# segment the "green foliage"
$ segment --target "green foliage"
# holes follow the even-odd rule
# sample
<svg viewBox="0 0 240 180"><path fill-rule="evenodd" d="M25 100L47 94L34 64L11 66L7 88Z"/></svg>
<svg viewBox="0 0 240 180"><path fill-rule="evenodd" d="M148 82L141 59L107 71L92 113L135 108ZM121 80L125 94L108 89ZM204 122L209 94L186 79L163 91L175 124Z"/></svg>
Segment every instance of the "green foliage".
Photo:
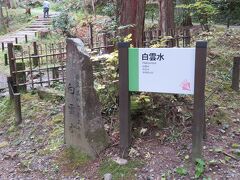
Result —
<svg viewBox="0 0 240 180"><path fill-rule="evenodd" d="M79 10L83 10L84 2L83 0L74 0L68 1L70 0L64 0L58 3L53 4L52 9L54 9L56 11L67 11L78 12Z"/></svg>
<svg viewBox="0 0 240 180"><path fill-rule="evenodd" d="M145 15L147 19L151 19L152 21L152 22L156 19L158 18L159 14L159 7L155 4L147 4L146 7L145 11Z"/></svg>
<svg viewBox="0 0 240 180"><path fill-rule="evenodd" d="M81 166L89 162L91 158L85 154L72 147L71 147L67 149L66 148L65 154L66 158L76 167Z"/></svg>
<svg viewBox="0 0 240 180"><path fill-rule="evenodd" d="M107 160L103 162L102 162L101 166L100 164L99 172L102 178L106 173L111 173L113 175L113 179L115 180L126 179L135 179L134 173L135 171L134 169L139 167L141 166L141 162L137 161L130 161L125 165L120 165L115 162L111 160Z"/></svg>
<svg viewBox="0 0 240 180"><path fill-rule="evenodd" d="M4 123L7 119L9 122L9 118L10 119L13 112L14 112L13 110L13 106L10 100L9 101L9 97L5 97L7 98L1 98L0 101L0 124Z"/></svg>
<svg viewBox="0 0 240 180"><path fill-rule="evenodd" d="M104 26L104 30L107 32L116 31L117 25L118 25L118 21L119 17L116 17L116 15L117 7L115 3L114 3L106 2L108 3L103 3L99 5L97 5L96 10L96 14L97 14L110 17L111 19L111 20L105 28Z"/></svg>
<svg viewBox="0 0 240 180"><path fill-rule="evenodd" d="M149 47L154 48L162 48L167 46L167 44L172 37L170 36L163 36L160 40L151 42L149 43L153 44Z"/></svg>
<svg viewBox="0 0 240 180"><path fill-rule="evenodd" d="M222 22L226 23L228 22L232 24L236 24L239 25L240 23L240 1L236 0L212 0L212 2L217 9L218 9L219 13L219 14L216 20L218 21L216 22L224 23Z"/></svg>
<svg viewBox="0 0 240 180"><path fill-rule="evenodd" d="M192 4L186 5L186 4L178 6L180 8L191 10L193 16L198 19L198 20L202 26L203 30L205 30L209 31L209 27L208 27L211 20L213 20L214 16L218 13L217 8L216 8L207 0L196 0L196 2Z"/></svg>
<svg viewBox="0 0 240 180"><path fill-rule="evenodd" d="M113 3L109 3L109 2L103 6L102 7L98 12L103 15L110 16L108 17L113 17L114 16L117 9L116 5Z"/></svg>
<svg viewBox="0 0 240 180"><path fill-rule="evenodd" d="M96 79L95 83L95 87L99 96L101 102L103 106L103 110L105 114L111 114L117 109L118 103L117 105L118 91L118 80L119 76L118 69L118 51L115 51L109 55L106 60L101 63L101 67L103 68L102 72L100 69L96 74L95 72ZM130 34L122 39L125 42L129 42L131 41L132 35Z"/></svg>
<svg viewBox="0 0 240 180"><path fill-rule="evenodd" d="M197 158L199 159L196 159L195 172L195 178L198 178L202 176L204 172L205 168L205 162L201 159Z"/></svg>
<svg viewBox="0 0 240 180"><path fill-rule="evenodd" d="M184 8L180 7L183 5L177 6L176 5L177 10L176 8L175 19L175 21L176 25L181 26L188 26L192 25L191 22L192 24L191 14L191 10L189 8L185 8L187 4L188 5L194 3L194 0L181 0L182 4L184 4Z"/></svg>
<svg viewBox="0 0 240 180"><path fill-rule="evenodd" d="M52 88L59 91L64 92L65 88L65 85L63 83L59 82L54 82L51 86Z"/></svg>
<svg viewBox="0 0 240 180"><path fill-rule="evenodd" d="M118 74L117 70L118 66L118 52L116 51L112 53L111 53L107 60L102 63L103 68L104 66L104 71L101 71L96 74L97 78L95 83L96 89L99 95L100 100L101 104L102 102L103 108L106 114L112 114L115 108L116 110L117 106L117 102L116 99L118 95Z"/></svg>
<svg viewBox="0 0 240 180"><path fill-rule="evenodd" d="M61 34L65 36L70 37L72 36L71 30L74 26L75 28L76 23L74 18L73 17L69 12L70 11L62 11L59 16L55 17L53 20L53 28L58 31L59 29L61 33Z"/></svg>
<svg viewBox="0 0 240 180"><path fill-rule="evenodd" d="M176 167L176 173L182 176L188 175L186 174L188 173L186 169L182 167L178 167L177 169Z"/></svg>
<svg viewBox="0 0 240 180"><path fill-rule="evenodd" d="M2 31L2 33L0 30L0 35L2 35L6 33L7 32L14 31L21 28L22 27L26 26L26 24L30 23L33 19L33 17L31 15L25 14L25 9L17 8L19 9L11 9L5 10L7 9L3 8L3 13L4 19L7 19L8 17L8 24L7 28Z"/></svg>

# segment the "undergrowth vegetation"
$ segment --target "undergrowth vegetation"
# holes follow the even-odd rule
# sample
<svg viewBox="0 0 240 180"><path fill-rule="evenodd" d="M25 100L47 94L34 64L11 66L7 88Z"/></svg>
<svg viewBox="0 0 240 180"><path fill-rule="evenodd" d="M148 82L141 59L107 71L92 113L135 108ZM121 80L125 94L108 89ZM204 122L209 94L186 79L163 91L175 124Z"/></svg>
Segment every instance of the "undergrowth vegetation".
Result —
<svg viewBox="0 0 240 180"><path fill-rule="evenodd" d="M6 13L6 11L2 11L5 13L4 16L6 17L8 15L9 20L8 19L9 23L9 27L8 25L7 30L9 32L14 31L21 28L22 27L24 27L31 22L34 18L34 16L32 16L25 14L25 9L17 8L19 9L10 9L8 10L8 14L7 15ZM7 32L0 32L0 35L3 35Z"/></svg>

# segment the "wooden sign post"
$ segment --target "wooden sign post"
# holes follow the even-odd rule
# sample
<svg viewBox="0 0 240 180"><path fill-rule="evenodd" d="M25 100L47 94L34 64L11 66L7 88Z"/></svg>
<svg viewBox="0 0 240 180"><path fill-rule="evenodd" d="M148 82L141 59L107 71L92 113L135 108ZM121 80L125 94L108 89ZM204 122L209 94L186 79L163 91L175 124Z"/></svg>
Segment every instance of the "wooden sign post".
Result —
<svg viewBox="0 0 240 180"><path fill-rule="evenodd" d="M120 121L120 150L124 158L128 155L128 149L130 145L131 136L130 119L130 99L128 73L128 48L130 47L130 43L120 43L118 44L119 52L119 75L120 73L119 82L119 107L120 113L119 111Z"/></svg>
<svg viewBox="0 0 240 180"><path fill-rule="evenodd" d="M196 48L131 48L129 43L118 43L119 55L119 106L120 110L119 114L120 122L120 146L123 156L126 157L131 141L130 110L130 91L148 92L184 94L194 95L194 106L192 130L192 157L194 161L197 158L201 158L202 152L202 148L203 136L206 135L205 112L205 89L206 67L207 46L207 42L203 41L198 41L196 44Z"/></svg>

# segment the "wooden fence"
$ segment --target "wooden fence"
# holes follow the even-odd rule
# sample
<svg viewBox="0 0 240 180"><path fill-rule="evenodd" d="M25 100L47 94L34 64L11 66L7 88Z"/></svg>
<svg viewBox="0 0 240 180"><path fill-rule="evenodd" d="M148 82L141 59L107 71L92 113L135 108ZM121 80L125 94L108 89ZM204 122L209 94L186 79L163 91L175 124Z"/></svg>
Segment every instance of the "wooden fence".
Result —
<svg viewBox="0 0 240 180"><path fill-rule="evenodd" d="M165 41L166 43L166 47L186 47L190 46L191 39L190 30L189 28L182 28L178 29L169 29L166 35L164 36L161 31L162 30L157 29L146 31L144 33L144 47L151 47L149 46L162 42L160 41Z"/></svg>
<svg viewBox="0 0 240 180"><path fill-rule="evenodd" d="M150 46L161 42L164 41L166 42L166 47L186 47L190 46L191 39L190 30L189 28L178 28L174 29L169 29L166 35L162 35L164 34L158 29L149 30L144 32L144 37L143 41L144 47L150 47ZM118 34L117 32L101 33L95 32L92 24L89 24L89 30L88 35L84 38L83 39L84 43L92 50L90 51L97 51L100 53L109 53L113 52L116 46L116 43Z"/></svg>
<svg viewBox="0 0 240 180"><path fill-rule="evenodd" d="M16 92L22 91L26 91L29 89L33 89L39 86L46 86L50 87L54 82L63 82L64 84L65 78L66 54L66 47L65 43L51 44L38 44L35 42L33 42L32 46L28 46L26 47L18 45L13 45L13 43L8 43L8 55L10 71L10 76L11 74L13 84L13 88L16 88Z"/></svg>

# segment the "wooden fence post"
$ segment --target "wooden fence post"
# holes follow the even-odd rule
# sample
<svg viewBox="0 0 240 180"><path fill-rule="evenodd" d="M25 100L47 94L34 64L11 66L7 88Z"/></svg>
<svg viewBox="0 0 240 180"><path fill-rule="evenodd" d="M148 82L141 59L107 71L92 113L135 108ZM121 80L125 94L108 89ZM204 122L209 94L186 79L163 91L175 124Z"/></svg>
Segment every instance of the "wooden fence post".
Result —
<svg viewBox="0 0 240 180"><path fill-rule="evenodd" d="M5 52L4 56L5 66L9 65L8 64L8 56Z"/></svg>
<svg viewBox="0 0 240 180"><path fill-rule="evenodd" d="M26 82L26 73L24 72L17 72L16 75L16 80L17 84L18 92L24 91L25 93L27 90L27 86L25 85L21 85L21 86L18 84L25 84ZM25 69L25 63L21 62L17 62L16 65L16 71L24 71Z"/></svg>
<svg viewBox="0 0 240 180"><path fill-rule="evenodd" d="M172 47L175 47L176 45L176 33L175 29L171 29L172 43Z"/></svg>
<svg viewBox="0 0 240 180"><path fill-rule="evenodd" d="M130 145L131 138L130 117L130 95L129 90L128 63L128 48L130 47L130 43L126 43L120 42L122 43L118 43L119 55L119 76L120 74L119 81L119 108L120 128L120 150L124 158L128 155L128 149Z"/></svg>
<svg viewBox="0 0 240 180"><path fill-rule="evenodd" d="M5 47L4 46L4 42L0 43L2 44L2 51L4 51Z"/></svg>
<svg viewBox="0 0 240 180"><path fill-rule="evenodd" d="M15 72L15 63L13 49L13 43L8 43L8 56L10 71L10 75L12 78L13 83L15 84L16 82L16 78L15 73L12 72Z"/></svg>
<svg viewBox="0 0 240 180"><path fill-rule="evenodd" d="M176 30L176 46L179 47L179 30Z"/></svg>
<svg viewBox="0 0 240 180"><path fill-rule="evenodd" d="M143 47L146 47L147 43L147 33L148 32L144 31L143 38Z"/></svg>
<svg viewBox="0 0 240 180"><path fill-rule="evenodd" d="M94 46L93 37L93 27L92 23L89 23L89 46L91 50Z"/></svg>
<svg viewBox="0 0 240 180"><path fill-rule="evenodd" d="M25 37L25 43L28 43L28 38L26 34Z"/></svg>
<svg viewBox="0 0 240 180"><path fill-rule="evenodd" d="M151 29L149 32L149 40L152 41L153 39L153 33Z"/></svg>
<svg viewBox="0 0 240 180"><path fill-rule="evenodd" d="M8 86L10 98L12 101L14 98L13 84L12 77L10 76L8 76L7 79Z"/></svg>
<svg viewBox="0 0 240 180"><path fill-rule="evenodd" d="M20 93L16 93L15 95L14 93L14 101L15 111L16 125L19 125L22 121L21 106L21 100Z"/></svg>
<svg viewBox="0 0 240 180"><path fill-rule="evenodd" d="M33 46L34 54L32 55L37 56L38 55L38 51L37 44L36 42L33 42ZM39 57L34 57L33 59L32 57L33 65L34 67L35 65L35 67L39 65Z"/></svg>
<svg viewBox="0 0 240 180"><path fill-rule="evenodd" d="M59 78L59 74L58 67L53 67L52 70L52 78L55 80Z"/></svg>
<svg viewBox="0 0 240 180"><path fill-rule="evenodd" d="M196 46L195 67L195 76L194 97L194 109L193 113L192 134L192 160L195 161L197 157L198 158L202 158L202 148L204 132L203 131L207 128L203 127L206 126L205 121L205 88L206 70L206 66L207 46L207 42L205 41L197 41Z"/></svg>
<svg viewBox="0 0 240 180"><path fill-rule="evenodd" d="M102 35L102 46L104 47L103 50L104 48L103 53L105 53L103 54L108 53L107 50L107 43L108 45L107 39L107 35L108 34L104 33Z"/></svg>
<svg viewBox="0 0 240 180"><path fill-rule="evenodd" d="M63 111L64 119L63 118L64 123L64 127L67 127L66 126L66 117L65 119L66 115L66 111L65 113L66 109L66 107L64 103L63 107ZM64 144L66 144L66 131L65 133L66 129L64 128Z"/></svg>
<svg viewBox="0 0 240 180"><path fill-rule="evenodd" d="M239 68L240 64L240 57L234 57L233 63L232 78L232 89L236 91L239 91L239 76L240 66Z"/></svg>
<svg viewBox="0 0 240 180"><path fill-rule="evenodd" d="M186 37L185 44L186 46L190 46L191 40L190 28L188 26L185 31L185 39Z"/></svg>

